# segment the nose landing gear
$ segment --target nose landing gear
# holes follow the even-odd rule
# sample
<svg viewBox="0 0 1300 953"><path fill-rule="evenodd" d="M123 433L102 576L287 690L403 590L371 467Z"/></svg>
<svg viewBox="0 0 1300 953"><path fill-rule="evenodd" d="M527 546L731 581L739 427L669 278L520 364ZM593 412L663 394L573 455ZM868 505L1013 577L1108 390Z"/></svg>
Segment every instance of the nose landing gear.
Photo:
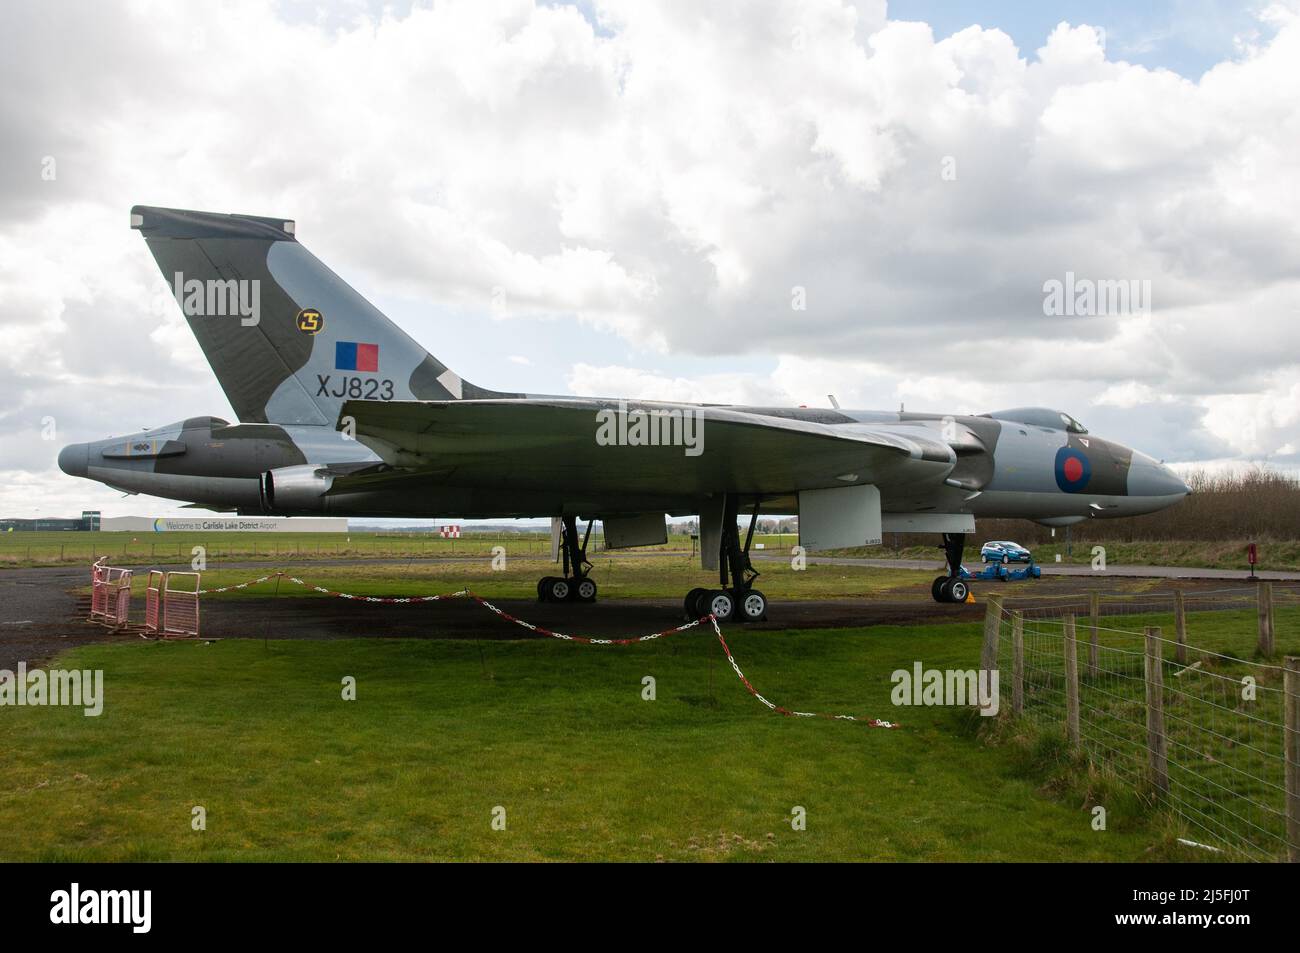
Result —
<svg viewBox="0 0 1300 953"><path fill-rule="evenodd" d="M936 602L963 603L967 600L970 591L966 582L960 578L962 557L966 534L956 533L944 533L943 538L943 546L948 567L948 575L936 577L932 584L932 597Z"/></svg>

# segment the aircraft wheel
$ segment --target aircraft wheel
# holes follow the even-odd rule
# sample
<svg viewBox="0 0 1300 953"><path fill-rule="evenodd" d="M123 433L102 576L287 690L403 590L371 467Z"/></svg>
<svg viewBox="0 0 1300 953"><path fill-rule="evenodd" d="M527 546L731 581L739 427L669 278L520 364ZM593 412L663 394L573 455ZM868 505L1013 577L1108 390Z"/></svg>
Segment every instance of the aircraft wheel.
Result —
<svg viewBox="0 0 1300 953"><path fill-rule="evenodd" d="M597 587L595 581L588 577L584 577L577 581L575 588L576 598L578 602L590 603L596 601Z"/></svg>
<svg viewBox="0 0 1300 953"><path fill-rule="evenodd" d="M934 601L939 602L947 601L942 591L944 585L949 578L945 576L939 576L934 579L931 590Z"/></svg>
<svg viewBox="0 0 1300 953"><path fill-rule="evenodd" d="M697 587L691 589L684 598L683 603L683 613L687 620L697 619L706 614L699 603L700 597L708 591L702 588Z"/></svg>
<svg viewBox="0 0 1300 953"><path fill-rule="evenodd" d="M756 622L764 620L767 605L765 595L759 591L753 589L739 594L740 617L743 622Z"/></svg>
<svg viewBox="0 0 1300 953"><path fill-rule="evenodd" d="M540 578L537 584L537 590L538 600L541 602L549 601L549 584L554 577L547 576Z"/></svg>
<svg viewBox="0 0 1300 953"><path fill-rule="evenodd" d="M946 592L947 600L953 603L964 603L969 593L969 589L965 581L959 578L954 578L949 581L945 588Z"/></svg>
<svg viewBox="0 0 1300 953"><path fill-rule="evenodd" d="M714 615L718 623L725 623L731 621L735 613L736 604L732 594L724 590L712 590L701 600L706 602L708 612Z"/></svg>
<svg viewBox="0 0 1300 953"><path fill-rule="evenodd" d="M564 602L570 599L573 591L573 587L569 579L558 577L547 577L545 590L548 602Z"/></svg>

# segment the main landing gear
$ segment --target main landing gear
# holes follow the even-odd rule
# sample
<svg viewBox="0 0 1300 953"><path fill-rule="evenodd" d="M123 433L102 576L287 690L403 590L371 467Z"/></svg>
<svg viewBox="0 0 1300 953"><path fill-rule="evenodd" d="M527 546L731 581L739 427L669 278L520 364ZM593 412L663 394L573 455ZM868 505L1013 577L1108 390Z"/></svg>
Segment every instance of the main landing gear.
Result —
<svg viewBox="0 0 1300 953"><path fill-rule="evenodd" d="M965 534L955 533L944 533L943 544L949 575L936 577L932 584L932 596L936 602L965 603L969 594L969 586L960 576Z"/></svg>
<svg viewBox="0 0 1300 953"><path fill-rule="evenodd" d="M759 501L755 502L747 533L742 547L737 521L739 514L739 505L737 497L729 493L724 499L719 566L720 588L714 590L699 588L691 589L682 602L686 619L695 619L712 613L720 623L736 620L748 622L763 621L766 617L767 600L763 593L752 586L760 573L752 567L749 553L755 530L759 509Z"/></svg>
<svg viewBox="0 0 1300 953"><path fill-rule="evenodd" d="M589 574L593 564L585 558L594 520L589 520L584 534L580 539L576 525L576 516L562 516L561 548L564 577L547 576L538 581L537 588L539 602L561 602L572 601L590 603L596 601L597 585Z"/></svg>

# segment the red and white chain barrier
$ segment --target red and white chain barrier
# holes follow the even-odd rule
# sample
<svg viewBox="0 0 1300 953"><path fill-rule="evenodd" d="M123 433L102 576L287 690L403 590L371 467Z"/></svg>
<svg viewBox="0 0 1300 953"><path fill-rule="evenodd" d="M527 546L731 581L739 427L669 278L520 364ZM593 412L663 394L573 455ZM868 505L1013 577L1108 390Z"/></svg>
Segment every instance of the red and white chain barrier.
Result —
<svg viewBox="0 0 1300 953"><path fill-rule="evenodd" d="M453 593L425 596L403 597L386 597L364 596L332 590L323 587L310 584L298 578L290 576L284 576L287 580L297 585L328 596L362 602L382 604L405 604L433 602L465 597L471 595L467 589L457 591ZM256 584L262 580L258 580L248 585Z"/></svg>
<svg viewBox="0 0 1300 953"><path fill-rule="evenodd" d="M283 574L279 573L272 573L240 584L206 589L200 589L197 594L202 595L225 592L243 589L258 585Z"/></svg>
<svg viewBox="0 0 1300 953"><path fill-rule="evenodd" d="M637 637L609 639L580 636L553 631L515 617L467 589L445 594L404 597L387 597L365 596L333 590L308 583L296 577L273 573L236 585L200 590L200 594L218 593L249 588L266 582L273 578L282 577L299 586L327 596L367 603L384 604L405 604L426 603L463 598L477 603L503 619L537 634L560 640L583 644L623 646L652 641L692 629L706 622L710 623L724 653L734 672L749 693L770 710L785 716L847 721L863 724L869 727L894 729L899 727L899 723L863 716L797 711L785 708L770 701L756 690L741 670L723 635L716 618L710 614L669 629Z"/></svg>
<svg viewBox="0 0 1300 953"><path fill-rule="evenodd" d="M533 624L513 616L479 596L466 589L456 595L463 595L494 613L501 618L536 633L552 638L585 644L610 645L626 645L650 641L665 637L696 627L713 616L706 616L663 631L642 636L618 639L606 639L577 636L553 631Z"/></svg>

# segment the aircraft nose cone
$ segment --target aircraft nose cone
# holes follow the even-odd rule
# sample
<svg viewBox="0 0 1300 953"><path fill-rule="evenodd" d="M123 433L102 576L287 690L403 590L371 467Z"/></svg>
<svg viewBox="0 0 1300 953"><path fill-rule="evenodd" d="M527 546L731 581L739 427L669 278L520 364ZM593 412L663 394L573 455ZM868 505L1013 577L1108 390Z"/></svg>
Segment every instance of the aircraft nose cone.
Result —
<svg viewBox="0 0 1300 953"><path fill-rule="evenodd" d="M68 445L59 452L58 459L58 465L63 472L69 475L80 477L86 477L88 468L88 444L81 443Z"/></svg>
<svg viewBox="0 0 1300 953"><path fill-rule="evenodd" d="M1190 489L1182 479L1170 468L1149 457L1135 453L1130 467L1129 480L1129 492L1130 496L1182 497L1189 493Z"/></svg>

